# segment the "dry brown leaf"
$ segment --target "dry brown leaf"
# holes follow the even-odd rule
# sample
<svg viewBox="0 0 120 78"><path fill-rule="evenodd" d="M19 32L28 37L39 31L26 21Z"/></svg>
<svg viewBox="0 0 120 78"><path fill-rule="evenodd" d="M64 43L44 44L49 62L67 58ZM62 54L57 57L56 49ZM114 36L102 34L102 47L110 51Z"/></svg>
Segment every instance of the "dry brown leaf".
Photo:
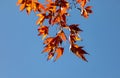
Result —
<svg viewBox="0 0 120 78"><path fill-rule="evenodd" d="M77 44L71 44L71 47L70 48L73 53L77 56L81 58L82 60L87 61L87 60L84 55L85 54L89 54L82 49L83 47L78 46Z"/></svg>

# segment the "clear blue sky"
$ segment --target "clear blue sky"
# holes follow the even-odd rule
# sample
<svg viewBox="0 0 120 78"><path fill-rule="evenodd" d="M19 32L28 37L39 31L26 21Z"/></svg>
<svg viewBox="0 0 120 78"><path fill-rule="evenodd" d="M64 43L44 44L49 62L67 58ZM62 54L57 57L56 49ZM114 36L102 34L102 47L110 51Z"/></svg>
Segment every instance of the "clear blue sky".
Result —
<svg viewBox="0 0 120 78"><path fill-rule="evenodd" d="M73 11L74 16L70 18L73 18L68 22L73 23L79 23L81 26L82 30L84 30L81 35L84 41L80 44L86 47L83 48L91 55L86 55L86 59L87 58L89 62L87 63L83 61L70 52L69 52L67 43L64 47L66 47L64 54L57 62L53 63L53 61L46 61L47 56L45 55L47 54L41 54L42 48L43 50L42 40L36 35L38 34L37 30L37 26L35 24L36 19L37 21L37 17L32 12L30 16L27 16L25 12L20 12L19 9L16 5L17 0L1 0L0 3L0 78L120 78L120 4L120 0L91 0L90 4L91 6L92 4L94 13L86 20L81 17L79 19L79 17L78 13L74 12Z"/></svg>

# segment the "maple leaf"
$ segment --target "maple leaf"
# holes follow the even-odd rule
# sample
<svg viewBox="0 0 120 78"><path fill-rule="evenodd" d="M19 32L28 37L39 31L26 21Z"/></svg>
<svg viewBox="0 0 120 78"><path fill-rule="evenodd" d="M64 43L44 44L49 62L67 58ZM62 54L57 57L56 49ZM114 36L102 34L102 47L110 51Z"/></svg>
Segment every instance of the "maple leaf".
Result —
<svg viewBox="0 0 120 78"><path fill-rule="evenodd" d="M44 39L48 34L48 27L46 26L41 26L43 27L39 27L38 29L39 35L38 33L39 37L41 35L43 35L42 39Z"/></svg>
<svg viewBox="0 0 120 78"><path fill-rule="evenodd" d="M71 51L77 56L83 60L86 61L88 60L85 58L84 54L89 54L82 49L84 47L81 47L76 44L72 44L70 47Z"/></svg>
<svg viewBox="0 0 120 78"><path fill-rule="evenodd" d="M64 48L60 47L58 47L55 52L57 53L55 60L55 61L60 58L63 54Z"/></svg>
<svg viewBox="0 0 120 78"><path fill-rule="evenodd" d="M91 13L92 13L92 9L91 11L92 6L88 6L84 9L83 10L81 13L82 16L84 16L84 18L88 18L90 12Z"/></svg>

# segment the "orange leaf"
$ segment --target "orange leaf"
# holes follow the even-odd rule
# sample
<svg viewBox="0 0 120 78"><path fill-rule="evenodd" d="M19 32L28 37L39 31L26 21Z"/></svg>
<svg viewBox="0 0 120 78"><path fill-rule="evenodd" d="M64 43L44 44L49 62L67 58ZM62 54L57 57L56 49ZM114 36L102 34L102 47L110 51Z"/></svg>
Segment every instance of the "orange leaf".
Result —
<svg viewBox="0 0 120 78"><path fill-rule="evenodd" d="M52 6L52 4L49 9L49 12L50 10L53 14L54 13L56 12L56 6Z"/></svg>
<svg viewBox="0 0 120 78"><path fill-rule="evenodd" d="M49 51L47 60L50 60L54 55L54 53L50 52Z"/></svg>
<svg viewBox="0 0 120 78"><path fill-rule="evenodd" d="M85 17L83 18L88 18L89 15L88 14L86 10L84 9L81 15Z"/></svg>
<svg viewBox="0 0 120 78"><path fill-rule="evenodd" d="M88 18L90 12L91 13L92 13L92 9L91 11L92 6L87 6L86 8L82 10L81 15L85 17L83 18Z"/></svg>
<svg viewBox="0 0 120 78"><path fill-rule="evenodd" d="M61 20L61 18L59 16L59 15L55 17L52 23L55 24L55 23L59 23Z"/></svg>
<svg viewBox="0 0 120 78"><path fill-rule="evenodd" d="M82 8L86 5L87 1L88 0L82 0L81 5Z"/></svg>
<svg viewBox="0 0 120 78"><path fill-rule="evenodd" d="M29 15L32 9L31 7L26 7L26 11L28 15Z"/></svg>
<svg viewBox="0 0 120 78"><path fill-rule="evenodd" d="M45 46L44 50L41 52L49 52L53 49L49 46Z"/></svg>
<svg viewBox="0 0 120 78"><path fill-rule="evenodd" d="M36 23L38 26L40 24L41 26L44 20L46 15L44 14L37 14L38 18L39 17Z"/></svg>
<svg viewBox="0 0 120 78"><path fill-rule="evenodd" d="M65 48L60 47L56 49L56 53L57 53L55 60L55 61L60 58L63 53L64 49Z"/></svg>
<svg viewBox="0 0 120 78"><path fill-rule="evenodd" d="M63 14L67 13L67 8L66 7L62 7L61 9L61 13L59 14L63 15Z"/></svg>
<svg viewBox="0 0 120 78"><path fill-rule="evenodd" d="M44 39L48 34L48 27L47 26L43 26L39 28L38 29L39 34L37 35L43 35L42 39Z"/></svg>
<svg viewBox="0 0 120 78"><path fill-rule="evenodd" d="M19 1L15 4L18 6L19 5L23 2L25 1L23 0L17 0Z"/></svg>
<svg viewBox="0 0 120 78"><path fill-rule="evenodd" d="M39 8L45 10L45 8L40 2L39 4ZM37 4L36 3L36 5L37 5Z"/></svg>
<svg viewBox="0 0 120 78"><path fill-rule="evenodd" d="M23 3L22 5L21 3L20 10L21 11L23 11L25 8L25 3Z"/></svg>
<svg viewBox="0 0 120 78"><path fill-rule="evenodd" d="M79 3L83 0L77 0L78 4Z"/></svg>
<svg viewBox="0 0 120 78"><path fill-rule="evenodd" d="M50 2L49 3L53 1L51 0L46 0L46 2Z"/></svg>
<svg viewBox="0 0 120 78"><path fill-rule="evenodd" d="M41 12L41 10L45 10L44 6L40 3L38 1L34 1L33 3L32 1L32 8L34 12L38 11Z"/></svg>
<svg viewBox="0 0 120 78"><path fill-rule="evenodd" d="M77 3L81 4L81 6L83 9L86 4L88 0L77 0Z"/></svg>
<svg viewBox="0 0 120 78"><path fill-rule="evenodd" d="M37 1L33 0L32 0L31 4L31 8L35 11L34 12L37 10L37 6L35 5L37 5Z"/></svg>
<svg viewBox="0 0 120 78"><path fill-rule="evenodd" d="M58 37L59 35L63 41L66 41L67 38L63 30L62 30L58 33Z"/></svg>
<svg viewBox="0 0 120 78"><path fill-rule="evenodd" d="M49 37L44 40L44 44L49 44L53 39L53 37Z"/></svg>

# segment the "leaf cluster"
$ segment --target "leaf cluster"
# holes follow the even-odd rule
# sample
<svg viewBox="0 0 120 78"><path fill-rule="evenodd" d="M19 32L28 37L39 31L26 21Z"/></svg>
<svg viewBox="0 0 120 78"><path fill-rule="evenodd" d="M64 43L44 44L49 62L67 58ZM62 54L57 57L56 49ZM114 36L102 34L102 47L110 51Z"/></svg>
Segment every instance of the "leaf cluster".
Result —
<svg viewBox="0 0 120 78"><path fill-rule="evenodd" d="M70 0L73 2L69 2L68 0L45 0L45 3L41 3L37 0L18 0L17 5L21 6L20 7L20 11L26 10L27 14L29 15L31 11L33 11L38 14L35 15L38 16L38 21L37 19L36 23L38 26L38 30L39 34L37 35L42 36L43 41L45 42L43 42L45 46L42 52L43 53L47 52L48 53L48 57L47 60L49 60L56 55L55 59L53 60L55 61L63 55L64 49L62 46L62 43L66 41L69 41L70 46L70 50L77 56L84 60L84 61L88 61L87 60L84 55L85 54L89 54L83 50L82 47L77 44L76 45L76 41L80 41L81 39L79 35L79 34L82 30L80 29L78 24L73 24L69 25L67 22L67 17L69 17L70 16L69 11L70 10L72 6L71 5L72 3L74 4L76 9L80 10L80 14L85 18L88 18L89 14L92 13L91 6L86 6L86 4L90 1L86 0ZM54 37L49 35L49 28L52 26L54 26L57 25L59 29L59 30ZM65 34L65 30L67 30L71 33L68 35ZM45 22L45 21L48 22L48 26Z"/></svg>

